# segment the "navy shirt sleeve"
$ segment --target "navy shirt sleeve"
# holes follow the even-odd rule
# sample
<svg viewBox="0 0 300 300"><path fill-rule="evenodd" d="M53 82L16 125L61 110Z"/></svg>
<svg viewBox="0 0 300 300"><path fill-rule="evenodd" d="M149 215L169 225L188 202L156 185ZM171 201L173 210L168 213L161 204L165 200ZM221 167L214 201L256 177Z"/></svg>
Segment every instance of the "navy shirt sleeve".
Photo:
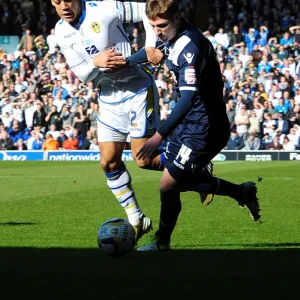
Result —
<svg viewBox="0 0 300 300"><path fill-rule="evenodd" d="M138 64L145 63L147 62L147 55L144 47L143 49L142 49L128 57L126 60L127 65L130 67L134 66ZM165 44L159 41L157 41L156 44L156 48L163 52L165 54L164 50L165 46Z"/></svg>
<svg viewBox="0 0 300 300"><path fill-rule="evenodd" d="M206 63L204 58L201 54L198 49L193 42L189 42L184 48L181 52L178 57L179 72L178 85L180 93L180 97L176 105L172 111L168 119L159 127L158 132L161 135L165 138L180 124L192 108L197 94L199 82L201 79L201 73L204 68Z"/></svg>

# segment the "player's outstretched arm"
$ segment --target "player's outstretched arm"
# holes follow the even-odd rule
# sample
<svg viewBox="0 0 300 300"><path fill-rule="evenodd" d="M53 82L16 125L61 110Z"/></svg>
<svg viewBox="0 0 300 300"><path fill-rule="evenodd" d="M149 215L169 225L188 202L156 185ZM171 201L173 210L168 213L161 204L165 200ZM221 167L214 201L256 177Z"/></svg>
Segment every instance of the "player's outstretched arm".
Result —
<svg viewBox="0 0 300 300"><path fill-rule="evenodd" d="M116 14L119 19L124 23L135 23L143 21L144 28L146 32L146 36L145 47L151 47L155 48L157 40L157 38L149 22L149 20L147 16L145 11L146 7L146 3L130 2L124 2L116 1Z"/></svg>
<svg viewBox="0 0 300 300"><path fill-rule="evenodd" d="M160 50L156 48L152 47L148 47L140 50L127 58L126 61L128 66L131 67L135 65L148 62L154 65L158 65L162 60L164 56L163 52Z"/></svg>

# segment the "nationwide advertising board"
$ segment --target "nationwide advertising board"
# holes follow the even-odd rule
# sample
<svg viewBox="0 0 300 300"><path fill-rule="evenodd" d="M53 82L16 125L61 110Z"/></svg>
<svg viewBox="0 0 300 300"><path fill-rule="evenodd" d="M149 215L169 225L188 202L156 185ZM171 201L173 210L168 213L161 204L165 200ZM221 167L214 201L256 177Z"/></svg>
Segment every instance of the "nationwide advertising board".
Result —
<svg viewBox="0 0 300 300"><path fill-rule="evenodd" d="M65 151L63 150L61 151L0 151L0 161L99 161L102 155L97 151ZM276 161L280 160L285 161L300 161L300 151L223 151L214 157L213 161ZM132 154L130 150L126 150L123 152L122 159L124 161L133 161Z"/></svg>

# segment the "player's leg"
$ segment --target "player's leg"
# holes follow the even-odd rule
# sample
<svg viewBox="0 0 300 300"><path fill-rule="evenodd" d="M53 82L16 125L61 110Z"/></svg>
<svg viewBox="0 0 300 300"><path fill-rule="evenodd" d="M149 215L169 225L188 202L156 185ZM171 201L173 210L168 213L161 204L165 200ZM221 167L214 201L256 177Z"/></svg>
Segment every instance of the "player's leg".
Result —
<svg viewBox="0 0 300 300"><path fill-rule="evenodd" d="M130 127L131 147L132 155L138 166L145 169L163 171L166 159L166 155L161 151L157 151L150 157L146 159L138 159L136 155L150 137L155 133L159 120L159 103L157 94L157 90L155 86L150 86L148 90L132 99L129 107L130 121ZM204 206L210 204L213 200L214 195L212 194L200 193L200 197ZM211 175L213 170L210 162L208 165L203 168L205 172Z"/></svg>
<svg viewBox="0 0 300 300"><path fill-rule="evenodd" d="M152 155L152 157L145 159L138 159L136 155L146 142L155 132L158 125L159 116L158 103L156 95L155 97L156 91L151 85L147 90L137 95L128 102L128 113L130 116L130 125L129 132L131 140L131 147L132 155L135 161L139 167L145 169L162 171L164 167L163 164L163 157L162 151L158 151Z"/></svg>
<svg viewBox="0 0 300 300"><path fill-rule="evenodd" d="M201 167L207 165L207 163L211 161L214 156L218 154L227 142L227 132L214 132L209 130L203 144L204 146L202 150L197 155L196 162L195 164L199 166L199 171L195 173L193 177L188 183L188 189L200 193L214 194L217 195L228 196L234 199L242 206L246 206L253 220L256 221L260 219L260 209L257 197L257 189L254 182L245 182L239 185L207 174ZM217 140L213 138L217 136Z"/></svg>
<svg viewBox="0 0 300 300"><path fill-rule="evenodd" d="M146 251L169 250L170 248L171 236L176 225L178 217L181 211L180 189L180 185L170 174L166 167L165 169L160 183L160 192L161 208L160 215L159 228L155 234L155 238L152 243L138 248L138 251Z"/></svg>
<svg viewBox="0 0 300 300"><path fill-rule="evenodd" d="M162 171L164 170L164 165L165 157L163 151L156 151L151 157L144 159L139 159L137 158L137 154L139 151L150 137L150 136L146 137L140 138L135 138L131 137L131 146L132 156L134 159L137 165L141 168L149 170Z"/></svg>
<svg viewBox="0 0 300 300"><path fill-rule="evenodd" d="M237 184L224 180L220 178L210 176L204 172L200 171L188 184L188 189L200 193L210 193L223 196L228 196L236 200L240 206L246 206L251 216L254 221L258 221L261 217L260 212L260 208L259 203L257 197L257 190L256 186L254 182L245 182L241 184Z"/></svg>
<svg viewBox="0 0 300 300"><path fill-rule="evenodd" d="M101 159L100 164L106 175L107 179L107 185L115 196L119 203L124 209L128 217L129 222L131 223L136 230L138 239L145 233L147 233L152 227L151 220L145 216L138 204L131 182L131 177L122 159L122 154L126 140L127 133L114 130L108 127L102 123L98 121L98 135L99 147L101 155ZM109 110L104 111L102 107L101 114L106 116L110 114Z"/></svg>
<svg viewBox="0 0 300 300"><path fill-rule="evenodd" d="M179 128L169 143L166 155L165 167L160 184L160 190L161 208L159 228L155 235L155 240L150 244L138 248L137 251L147 251L166 250L170 249L170 244L171 236L177 222L181 210L180 191L186 191L187 186L186 182L186 178L192 178L193 172L194 174L193 167L195 161L193 158L192 150L183 145L180 137L176 133L180 133L180 128Z"/></svg>

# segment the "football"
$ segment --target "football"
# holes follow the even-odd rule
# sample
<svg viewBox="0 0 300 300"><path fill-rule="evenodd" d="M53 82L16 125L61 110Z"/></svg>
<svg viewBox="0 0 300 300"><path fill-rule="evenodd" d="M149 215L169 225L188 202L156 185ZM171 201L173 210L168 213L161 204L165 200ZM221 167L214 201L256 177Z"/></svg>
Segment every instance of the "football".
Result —
<svg viewBox="0 0 300 300"><path fill-rule="evenodd" d="M123 257L133 250L136 240L136 236L135 231L131 224L127 220L114 218L104 222L101 226L98 232L97 239L98 244L99 248L103 250L104 253L110 256L117 257Z"/></svg>

